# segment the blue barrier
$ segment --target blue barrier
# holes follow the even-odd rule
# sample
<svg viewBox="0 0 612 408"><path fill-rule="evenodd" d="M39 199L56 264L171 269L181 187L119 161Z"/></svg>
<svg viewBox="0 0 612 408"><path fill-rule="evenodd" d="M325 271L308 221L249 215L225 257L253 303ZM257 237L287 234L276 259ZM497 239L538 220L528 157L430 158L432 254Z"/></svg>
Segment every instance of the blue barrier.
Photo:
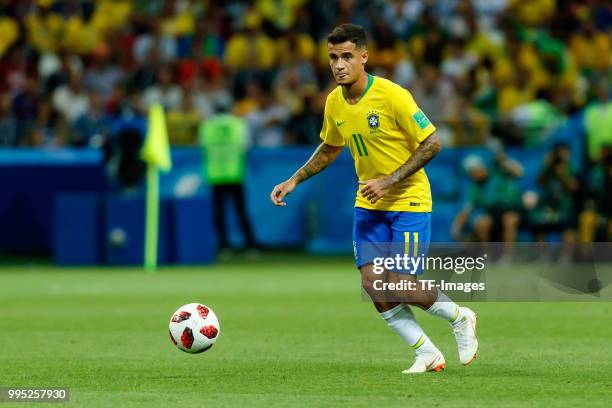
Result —
<svg viewBox="0 0 612 408"><path fill-rule="evenodd" d="M306 216L306 228L308 228L308 240L306 248L310 253L323 254L346 253L352 251L352 231L354 202L358 188L358 180L355 173L353 161L348 151L343 151L334 164L312 180L308 181L311 185L310 200L308 204Z"/></svg>
<svg viewBox="0 0 612 408"><path fill-rule="evenodd" d="M105 220L104 237L105 259L107 264L128 265L142 265L144 256L144 235L145 213L145 203L143 197L115 196L107 196L105 202ZM158 263L167 264L174 261L173 252L173 231L171 208L171 200L164 199L160 201L159 222Z"/></svg>
<svg viewBox="0 0 612 408"><path fill-rule="evenodd" d="M54 207L53 244L54 263L64 265L79 265L98 264L103 262L102 245L103 214L99 194L93 193L74 193L70 194L59 194L56 199Z"/></svg>
<svg viewBox="0 0 612 408"><path fill-rule="evenodd" d="M217 243L213 226L212 205L210 198L206 197L199 197L188 199L178 199L174 200L173 217L174 215L173 230L175 249L175 262L179 264L205 264L214 262L216 258Z"/></svg>
<svg viewBox="0 0 612 408"><path fill-rule="evenodd" d="M259 243L269 246L294 247L305 244L306 238L306 210L313 199L313 190L319 180L309 180L298 187L287 199L287 207L276 207L271 204L269 196L274 186L292 175L295 170L306 161L312 152L312 148L300 148L294 147L281 149L253 149L248 155L248 174L246 183L247 210L253 224L254 234ZM234 232L238 225L232 224Z"/></svg>
<svg viewBox="0 0 612 408"><path fill-rule="evenodd" d="M55 151L20 149L0 150L0 222L0 251L31 253L35 252L50 253L54 243L73 241L78 229L70 220L70 216L81 217L84 229L95 235L81 241L84 245L79 253L62 252L67 246L63 244L55 253L56 262L69 264L85 262L138 263L142 260L143 206L141 197L130 199L115 197L105 199L103 216L99 217L98 224L86 221L94 211L90 199L82 197L82 207L66 198L55 200L57 194L87 192L105 193L106 183L101 153L93 150L61 150ZM276 149L255 148L249 152L245 187L248 213L258 242L266 246L304 248L312 253L346 252L351 251L353 206L357 185L352 158L345 150L333 165L320 175L302 184L287 199L287 207L277 208L270 203L269 194L274 185L286 179L312 154L313 146ZM176 198L199 200L203 218L197 220L201 228L208 228L206 234L214 235L210 220L212 216L210 189L202 179L202 154L199 148L177 148L172 151L173 171L161 176L161 194L164 200L161 224L163 231L181 242L160 243L160 262L206 262L204 254L199 261L195 249L182 246L194 232L185 232L184 218L177 218L177 213L197 213L196 205L173 202ZM446 241L450 239L448 230L469 182L460 166L467 154L479 154L489 163L493 158L491 152L484 148L445 148L427 167L434 200L432 241ZM525 189L537 187L536 179L543 162L543 149L510 148L507 155L522 162L527 172L520 185ZM128 245L122 252L109 245L109 233L113 226L125 225ZM233 209L229 208L228 224L230 241L240 246L242 236ZM577 129L577 121L562 130L564 137ZM91 250L92 245L98 245L98 252Z"/></svg>
<svg viewBox="0 0 612 408"><path fill-rule="evenodd" d="M0 251L26 254L51 252L53 236L52 232L55 195L60 192L100 192L106 190L106 179L102 163L102 152L93 150L64 149L59 150L21 149L0 149L0 232Z"/></svg>

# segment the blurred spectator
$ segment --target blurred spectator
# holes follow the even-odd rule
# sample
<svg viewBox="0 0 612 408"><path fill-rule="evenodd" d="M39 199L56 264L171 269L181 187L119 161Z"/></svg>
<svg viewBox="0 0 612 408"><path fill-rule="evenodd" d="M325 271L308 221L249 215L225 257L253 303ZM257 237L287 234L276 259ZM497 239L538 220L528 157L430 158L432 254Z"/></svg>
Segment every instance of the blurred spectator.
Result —
<svg viewBox="0 0 612 408"><path fill-rule="evenodd" d="M529 26L536 26L544 23L550 20L554 14L556 5L555 0L531 0L527 1L523 0L509 0L508 11L517 16L519 20Z"/></svg>
<svg viewBox="0 0 612 408"><path fill-rule="evenodd" d="M180 110L182 86L194 84L193 104L203 118L211 115L219 98L237 100L234 111L244 116L255 110L260 102L257 89L272 83L279 87L275 93L293 116L301 114L302 88L315 86L325 94L329 78L326 33L335 23L350 22L364 25L369 34L369 72L385 76L414 91L414 97L449 140L463 140L471 128L477 129L476 141L482 140L480 111L488 117L492 133L518 145L541 146L546 134L563 121L565 114L579 111L590 102L588 92L601 77L609 89L612 13L607 3L545 0L448 0L444 1L392 0L385 2L308 0L207 2L185 0L159 1L102 0L94 2L4 2L0 12L0 90L19 96L13 110L18 140L34 126L36 114L27 114L28 102L52 93L54 107L69 124L82 114L87 103L79 92L76 106L57 105L55 93L67 97L69 77L78 72L84 77L84 88L99 93L110 115L144 109L156 100L172 111ZM598 160L598 143L606 127L592 108L588 121L590 160ZM26 97L27 78L37 76L37 90ZM286 120L283 131L294 133ZM128 95L128 104L119 100ZM133 106L139 100L144 106Z"/></svg>
<svg viewBox="0 0 612 408"><path fill-rule="evenodd" d="M506 157L503 149L498 148L494 165L489 172L482 158L476 155L470 155L464 159L463 166L472 181L468 190L466 203L455 219L452 226L452 236L458 240L474 239L485 244L494 240L500 240L505 243L503 257L511 256L511 243L516 241L521 211L520 192L517 181L523 175L523 168L519 163Z"/></svg>
<svg viewBox="0 0 612 408"><path fill-rule="evenodd" d="M3 34L0 38L0 56L1 58L10 47L18 38L19 34L19 27L16 21L12 18L8 16L0 16L0 30Z"/></svg>
<svg viewBox="0 0 612 408"><path fill-rule="evenodd" d="M490 32L495 29L495 25L499 15L504 11L510 0L472 0L471 2L477 14L479 27L488 32Z"/></svg>
<svg viewBox="0 0 612 408"><path fill-rule="evenodd" d="M466 39L476 34L478 27L478 22L475 8L472 0L455 0L447 3L455 3L454 12L449 16L440 19L444 27L452 39Z"/></svg>
<svg viewBox="0 0 612 408"><path fill-rule="evenodd" d="M439 71L435 66L429 65L425 65L420 72L410 90L419 107L423 110L433 123L442 125L451 115L455 108L457 102L454 88L451 82L441 76Z"/></svg>
<svg viewBox="0 0 612 408"><path fill-rule="evenodd" d="M221 73L211 73L195 79L195 90L193 96L195 107L203 118L211 116L218 106L233 106L233 99L230 93L225 79Z"/></svg>
<svg viewBox="0 0 612 408"><path fill-rule="evenodd" d="M58 51L64 24L64 20L62 16L52 11L48 4L46 5L42 4L38 7L34 7L32 11L25 18L24 24L28 34L28 38L32 45L37 51L42 52L50 51L53 52Z"/></svg>
<svg viewBox="0 0 612 408"><path fill-rule="evenodd" d="M222 58L225 45L223 39L219 34L221 22L219 16L208 15L202 20L197 22L196 28L196 32L194 36L192 49L193 57L202 59L219 61Z"/></svg>
<svg viewBox="0 0 612 408"><path fill-rule="evenodd" d="M320 108L316 103L314 99L315 95L308 94L303 97L301 110L297 114L293 115L289 121L288 132L288 138L292 144L314 145L320 142L319 135L322 119L323 121L323 113Z"/></svg>
<svg viewBox="0 0 612 408"><path fill-rule="evenodd" d="M425 37L420 48L420 55L424 64L433 66L440 67L443 59L443 55L447 41L447 36L440 25L438 21L432 13L431 10L427 10L422 16L418 30L420 34L422 32ZM420 36L416 36L417 40Z"/></svg>
<svg viewBox="0 0 612 408"><path fill-rule="evenodd" d="M110 61L110 51L105 43L101 43L94 52L94 62L88 69L85 75L85 83L87 88L98 93L102 100L105 101L110 97L112 91L121 80L123 75L120 69Z"/></svg>
<svg viewBox="0 0 612 408"><path fill-rule="evenodd" d="M292 64L300 65L303 64L309 65L316 55L316 45L312 38L305 33L299 31L297 26L291 26L282 37L277 40L278 63L283 65Z"/></svg>
<svg viewBox="0 0 612 408"><path fill-rule="evenodd" d="M116 146L111 145L110 157L107 166L107 170L111 179L115 183L118 188L128 191L133 191L139 188L143 179L146 168L145 164L140 158L140 153L142 146L142 134L136 127L125 126L118 132Z"/></svg>
<svg viewBox="0 0 612 408"><path fill-rule="evenodd" d="M247 116L256 110L259 109L260 95L263 92L258 82L253 79L251 79L246 85L245 93L243 97L237 100L234 106L234 113L239 116L243 117Z"/></svg>
<svg viewBox="0 0 612 408"><path fill-rule="evenodd" d="M71 125L78 118L86 113L90 106L89 96L84 86L81 73L75 72L71 72L68 80L68 84L57 87L53 93L52 98L53 108L58 111L67 122Z"/></svg>
<svg viewBox="0 0 612 408"><path fill-rule="evenodd" d="M458 146L481 145L485 143L489 133L489 125L487 117L475 107L471 106L466 95L458 95L454 109L448 118L448 125L454 135L453 144Z"/></svg>
<svg viewBox="0 0 612 408"><path fill-rule="evenodd" d="M420 1L410 0L406 1L402 0L393 0L386 3L385 7L382 14L385 22L397 37L405 40L408 37L409 31L418 19L423 11L425 5Z"/></svg>
<svg viewBox="0 0 612 408"><path fill-rule="evenodd" d="M307 0L286 0L282 1L268 0L256 0L255 3L258 11L268 24L273 25L277 32L281 32L294 25L297 12L297 9Z"/></svg>
<svg viewBox="0 0 612 408"><path fill-rule="evenodd" d="M603 145L612 144L612 102L609 97L609 85L608 81L601 81L596 87L596 100L589 106L585 109L585 125L587 136L588 156L591 161L597 161L601 156L601 149Z"/></svg>
<svg viewBox="0 0 612 408"><path fill-rule="evenodd" d="M549 92L541 89L537 94L535 99L517 107L512 113L512 117L514 122L523 133L525 144L533 146L545 140L553 129L557 127L561 121L562 115L554 104L551 102L552 98Z"/></svg>
<svg viewBox="0 0 612 408"><path fill-rule="evenodd" d="M361 25L368 32L372 32L372 22L376 20L373 17L377 16L377 10L374 6L374 2L360 2L357 0L336 0L336 10L335 21L331 22L332 27L343 23L351 23Z"/></svg>
<svg viewBox="0 0 612 408"><path fill-rule="evenodd" d="M394 0L384 1L268 0L209 2L185 0L103 0L80 2L43 1L4 1L0 9L0 144L15 146L100 146L115 147L111 167L123 186L138 187L142 163L137 158L146 109L155 101L165 105L172 144L195 143L196 123L207 121L220 106L225 106L246 120L256 146L318 143L324 97L337 86L329 74L326 34L333 25L344 22L364 24L369 36L368 72L389 78L410 90L418 104L437 127L441 138L448 144L473 146L486 144L492 135L525 150L525 167L532 168L537 157L529 150L548 146L561 127L583 120L588 161L576 156L577 171L588 177L589 196L578 196L573 211L582 211L581 240L604 237L607 197L604 145L612 144L612 105L609 99L610 88L612 8L604 1L504 0ZM494 239L512 236L512 216L499 215L516 211L496 189L514 191L516 174L500 177L500 158L495 165L485 170L472 169L473 195L485 199L474 203L463 232L475 226L479 213L493 220L488 233L479 220L478 236ZM535 218L546 214L561 182L553 176L546 178L541 202L529 214ZM578 131L574 131L577 146L581 145Z"/></svg>
<svg viewBox="0 0 612 408"><path fill-rule="evenodd" d="M109 136L111 131L111 124L109 119L104 110L103 101L101 95L96 92L90 92L90 109L77 118L70 128L67 144L77 147L83 147L87 146L97 148L101 147L105 143Z"/></svg>
<svg viewBox="0 0 612 408"><path fill-rule="evenodd" d="M172 66L164 65L158 70L157 79L157 83L145 89L143 100L144 107L147 111L151 105L155 103L159 103L167 110L177 109L181 103L182 97L182 89L175 83L174 78L175 74Z"/></svg>
<svg viewBox="0 0 612 408"><path fill-rule="evenodd" d="M160 61L164 63L169 63L176 60L178 52L177 42L175 38L169 35L160 33L160 28L158 20L154 19L146 22L147 27L145 31L136 37L133 48L134 58L139 64L148 63L148 58L152 50L156 53Z"/></svg>
<svg viewBox="0 0 612 408"><path fill-rule="evenodd" d="M159 56L159 51L156 45L149 48L146 62L138 63L131 73L127 81L126 88L139 91L143 90L155 85L155 84L158 79L158 73L162 68L162 63Z"/></svg>
<svg viewBox="0 0 612 408"><path fill-rule="evenodd" d="M589 173L588 178L588 199L585 206L585 210L581 213L579 227L580 242L608 241L612 240L612 145L605 145L601 150L601 155L600 159L593 167Z"/></svg>
<svg viewBox="0 0 612 408"><path fill-rule="evenodd" d="M378 19L374 31L374 40L368 61L377 67L377 74L386 77L391 77L393 73L396 64L405 58L405 48L403 43L399 41L383 19Z"/></svg>
<svg viewBox="0 0 612 408"><path fill-rule="evenodd" d="M0 59L0 91L7 92L11 95L14 95L23 90L26 85L27 77L32 76L32 72L28 68L28 62L26 58L26 49L21 47L15 47L8 51L7 55Z"/></svg>
<svg viewBox="0 0 612 408"><path fill-rule="evenodd" d="M246 118L248 122L250 131L255 145L263 147L279 147L285 144L285 126L288 121L290 113L288 107L280 104L273 90L269 89L265 89L260 92L258 102L258 108L248 114Z"/></svg>
<svg viewBox="0 0 612 408"><path fill-rule="evenodd" d="M574 233L576 220L574 196L578 189L578 184L570 165L570 150L567 144L561 143L554 146L551 152L547 155L544 168L539 176L539 182L541 189L541 194L535 207L530 210L529 217L536 241L545 241L548 235L552 233L562 233L565 246L564 257L568 261L575 238Z"/></svg>
<svg viewBox="0 0 612 408"><path fill-rule="evenodd" d="M109 100L106 104L105 109L109 116L113 118L113 120L125 120L129 121L134 118L144 117L146 111L144 108L142 101L142 95L140 92L133 90L128 90L128 93L123 86L118 86L113 91Z"/></svg>
<svg viewBox="0 0 612 408"><path fill-rule="evenodd" d="M11 103L9 95L4 93L0 93L0 147L15 147L17 140L17 125L11 111Z"/></svg>
<svg viewBox="0 0 612 408"><path fill-rule="evenodd" d="M36 77L30 75L27 79L24 89L15 95L12 102L12 110L16 120L17 134L16 144L22 145L27 136L30 134L34 125L34 122L38 116L39 104L41 99L39 95L39 83Z"/></svg>
<svg viewBox="0 0 612 408"><path fill-rule="evenodd" d="M193 98L193 92L187 88L182 93L182 99L178 108L170 110L167 114L166 119L169 139L171 143L179 145L182 144L188 144L195 145L197 140L197 132L198 126L204 117L195 106Z"/></svg>
<svg viewBox="0 0 612 408"><path fill-rule="evenodd" d="M204 151L204 165L207 182L213 187L215 219L220 248L223 252L227 252L230 247L225 221L226 220L227 200L233 201L238 213L239 219L244 235L247 248L252 249L257 247L245 206L244 190L246 153L248 141L248 128L245 120L229 112L229 106L218 105L218 113L204 121L199 130L199 139Z"/></svg>
<svg viewBox="0 0 612 408"><path fill-rule="evenodd" d="M442 75L443 74L456 81L461 81L466 77L468 73L477 63L475 56L469 54L465 47L465 40L457 38L450 42L448 55L444 59L441 66Z"/></svg>
<svg viewBox="0 0 612 408"><path fill-rule="evenodd" d="M612 42L608 33L604 32L598 32L595 27L592 21L586 21L580 29L571 35L569 44L569 48L578 66L587 72L595 70L604 71L610 67L610 55L612 55Z"/></svg>
<svg viewBox="0 0 612 408"><path fill-rule="evenodd" d="M236 33L228 40L225 55L225 63L228 68L232 70L244 69L251 70L262 70L271 69L274 65L276 61L276 53L272 52L275 47L274 41L265 34L261 29L261 17L257 11L251 9L244 17L243 23L244 29L240 32Z"/></svg>
<svg viewBox="0 0 612 408"><path fill-rule="evenodd" d="M41 81L44 87L44 94L52 94L59 86L68 84L71 72L82 74L84 70L83 64L79 56L62 51L58 54L52 53L48 53L42 54L39 60L38 68Z"/></svg>
<svg viewBox="0 0 612 408"><path fill-rule="evenodd" d="M23 141L21 142L30 146L47 147L56 147L64 144L63 133L65 123L62 124L52 107L51 101L47 98L40 99L35 125L30 129L28 134Z"/></svg>
<svg viewBox="0 0 612 408"><path fill-rule="evenodd" d="M415 80L416 76L416 69L413 61L406 56L406 57L398 61L394 68L393 74L391 78L393 82L405 88L410 89Z"/></svg>
<svg viewBox="0 0 612 408"><path fill-rule="evenodd" d="M162 11L162 19L160 25L160 32L164 35L171 37L182 37L190 35L195 31L195 19L193 6L192 2L185 0L180 0L176 1L164 2L164 8Z"/></svg>

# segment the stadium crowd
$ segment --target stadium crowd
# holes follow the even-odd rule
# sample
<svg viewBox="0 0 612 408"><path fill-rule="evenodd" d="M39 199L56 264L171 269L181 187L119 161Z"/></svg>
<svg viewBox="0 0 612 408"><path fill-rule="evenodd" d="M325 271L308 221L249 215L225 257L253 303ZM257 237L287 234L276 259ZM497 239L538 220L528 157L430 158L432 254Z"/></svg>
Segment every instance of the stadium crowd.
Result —
<svg viewBox="0 0 612 408"><path fill-rule="evenodd" d="M325 37L332 26L346 22L362 24L370 34L368 71L389 78L410 90L423 111L428 114L446 146L481 146L493 139L505 146L541 147L566 118L581 112L585 114L584 138L587 154L582 169L561 169L566 163L563 144L555 145L539 182L551 189L551 200L565 213L575 213L563 197L576 195L578 172L588 181L582 188L581 196L593 198L592 211L609 212L612 112L609 96L612 61L612 4L605 0L310 0L62 0L0 0L0 146L106 146L135 118L144 118L150 105L159 101L166 111L170 139L173 144L198 144L198 127L220 109L233 106L233 113L247 120L251 145L266 147L317 143L325 97L335 85L330 76ZM518 203L489 203L475 192L472 201L495 218L503 217L505 226L519 223L514 217L503 216ZM482 186L481 164L473 158L464 164L475 186ZM485 239L486 221L474 222L475 233ZM513 178L511 168L498 161L500 172L506 180ZM554 224L564 228L572 222L564 218ZM583 210L590 205L583 198L579 207ZM539 217L552 216L539 207ZM460 225L453 231L460 237Z"/></svg>

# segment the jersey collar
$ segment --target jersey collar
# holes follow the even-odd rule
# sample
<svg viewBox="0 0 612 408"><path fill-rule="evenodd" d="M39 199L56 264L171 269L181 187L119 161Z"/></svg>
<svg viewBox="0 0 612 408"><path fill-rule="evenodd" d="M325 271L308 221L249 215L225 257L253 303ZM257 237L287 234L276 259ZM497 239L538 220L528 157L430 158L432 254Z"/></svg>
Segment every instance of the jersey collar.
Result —
<svg viewBox="0 0 612 408"><path fill-rule="evenodd" d="M365 96L371 87L373 83L374 79L374 76L368 73L367 72L368 77L368 81L366 87L356 103L352 104L349 102L344 93L344 90L342 90L342 94L344 99L347 104L352 105L357 105Z"/></svg>

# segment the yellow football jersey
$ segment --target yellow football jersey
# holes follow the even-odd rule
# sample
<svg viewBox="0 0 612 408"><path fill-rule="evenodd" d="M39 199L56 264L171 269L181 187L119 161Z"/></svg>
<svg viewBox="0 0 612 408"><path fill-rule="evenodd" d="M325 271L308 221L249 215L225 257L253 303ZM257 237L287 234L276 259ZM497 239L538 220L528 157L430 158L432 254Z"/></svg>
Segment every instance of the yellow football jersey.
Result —
<svg viewBox="0 0 612 408"><path fill-rule="evenodd" d="M363 95L356 104L349 104L344 98L341 85L333 90L327 98L325 107L324 120L320 136L324 143L335 146L348 146L354 159L357 177L362 181L383 177L389 175L403 164L413 153L422 141L434 132L435 128L416 104L411 94L404 88L384 78L368 75L369 81ZM372 204L362 196L358 188L355 206L368 209L392 211L429 212L433 209L429 182L424 169L421 169L392 189L376 203Z"/></svg>

